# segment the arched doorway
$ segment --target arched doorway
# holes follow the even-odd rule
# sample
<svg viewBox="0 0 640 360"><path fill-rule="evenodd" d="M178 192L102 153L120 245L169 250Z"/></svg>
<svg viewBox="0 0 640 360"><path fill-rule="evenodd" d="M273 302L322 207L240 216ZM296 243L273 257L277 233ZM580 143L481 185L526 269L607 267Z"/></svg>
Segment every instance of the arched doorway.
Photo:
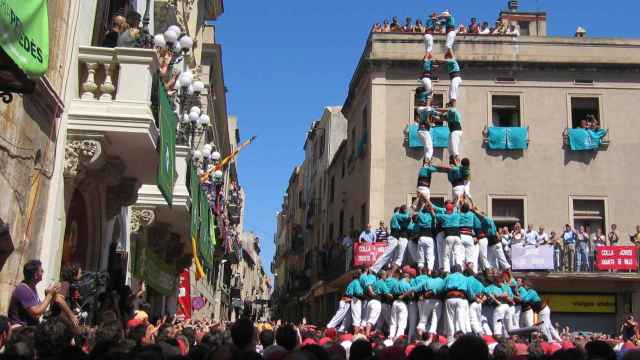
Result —
<svg viewBox="0 0 640 360"><path fill-rule="evenodd" d="M67 214L65 232L63 244L62 264L71 263L77 263L84 269L88 268L87 259L87 248L89 240L87 218L87 210L84 198L80 192L76 190L73 195Z"/></svg>

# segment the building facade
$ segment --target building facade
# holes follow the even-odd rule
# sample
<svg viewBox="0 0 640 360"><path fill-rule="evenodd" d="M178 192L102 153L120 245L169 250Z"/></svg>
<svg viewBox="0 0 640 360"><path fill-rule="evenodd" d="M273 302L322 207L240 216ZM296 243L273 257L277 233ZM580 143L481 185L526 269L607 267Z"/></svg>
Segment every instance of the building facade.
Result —
<svg viewBox="0 0 640 360"><path fill-rule="evenodd" d="M527 28L527 34L516 37L458 35L454 51L463 71L463 80L457 105L463 120L462 156L470 158L472 171L471 192L475 204L494 218L499 225L530 224L561 232L565 224L590 226L592 233L601 228L605 233L614 222L623 234L632 233L638 220L630 209L629 196L640 191L634 172L638 164L633 149L638 143L635 135L638 129L632 115L638 112L636 99L640 94L640 41L620 38L547 37L545 13L512 12L502 13ZM369 223L388 222L394 207L412 202L416 195L417 172L422 164L422 150L409 148L407 130L414 118L414 95L424 50L423 37L417 34L371 33L352 78L342 112L348 120L347 138L328 168L327 178L337 178L333 193L335 204L329 206L325 226L332 227L337 237L347 235ZM530 276L541 292L567 294L579 298L590 293L603 293L615 300L615 311L606 314L582 314L571 317L575 323L599 320L598 330L612 330L626 314L640 307L640 289L627 275L612 273L569 273L560 275L537 273ZM577 127L586 114L593 114L609 132L595 151L571 151L566 130ZM528 129L528 146L523 150L489 150L487 131L493 127L516 127ZM434 82L434 100L438 105L447 103L449 81L445 69L440 69ZM435 174L431 188L432 200L451 199L451 187L445 175ZM348 279L336 275L326 290L317 292L337 298ZM435 149L434 164L449 163L447 149ZM443 59L444 39L436 35L434 58ZM330 308L318 322L323 323L335 308ZM330 249L335 239L326 237ZM327 304L331 299L316 301Z"/></svg>

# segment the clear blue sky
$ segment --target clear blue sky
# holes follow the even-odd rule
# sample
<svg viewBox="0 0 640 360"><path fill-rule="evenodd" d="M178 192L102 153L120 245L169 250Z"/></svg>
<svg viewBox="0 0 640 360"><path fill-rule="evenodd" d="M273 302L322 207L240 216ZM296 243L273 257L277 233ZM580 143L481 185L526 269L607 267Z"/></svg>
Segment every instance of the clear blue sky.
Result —
<svg viewBox="0 0 640 360"><path fill-rule="evenodd" d="M401 19L407 16L425 18L428 12L450 9L458 22L467 23L471 17L493 22L501 9L506 8L507 0L453 0L447 1L391 0L286 0L266 1L226 0L225 12L216 23L217 41L222 45L225 82L228 89L227 97L229 114L237 115L242 139L256 134L259 138L239 156L238 167L239 179L246 192L245 229L255 231L261 239L261 258L266 271L270 274L270 263L274 253L273 239L276 228L275 216L281 205L283 195L294 166L302 162L305 134L311 122L320 117L324 106L342 105L348 90L348 84L364 47L372 23L397 15ZM634 0L611 2L589 0L521 0L521 10L544 10L548 14L548 34L555 36L572 36L579 25L586 28L589 36L607 36L640 37L640 31L636 24L640 7Z"/></svg>

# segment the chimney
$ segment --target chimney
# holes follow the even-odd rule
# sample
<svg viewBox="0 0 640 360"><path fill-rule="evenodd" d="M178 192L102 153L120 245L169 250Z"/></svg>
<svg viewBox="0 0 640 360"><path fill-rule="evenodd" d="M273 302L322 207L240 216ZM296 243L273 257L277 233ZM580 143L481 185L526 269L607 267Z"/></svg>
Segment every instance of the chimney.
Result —
<svg viewBox="0 0 640 360"><path fill-rule="evenodd" d="M517 0L509 0L508 3L508 9L512 12L517 12L519 7L519 1Z"/></svg>

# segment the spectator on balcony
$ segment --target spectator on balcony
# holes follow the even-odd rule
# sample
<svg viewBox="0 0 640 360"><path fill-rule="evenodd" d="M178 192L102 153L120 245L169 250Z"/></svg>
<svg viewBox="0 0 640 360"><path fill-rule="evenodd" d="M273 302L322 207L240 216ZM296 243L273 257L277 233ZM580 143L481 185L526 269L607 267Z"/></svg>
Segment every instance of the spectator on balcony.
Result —
<svg viewBox="0 0 640 360"><path fill-rule="evenodd" d="M466 34L467 32L467 27L465 25L461 24L460 24L456 32L458 34Z"/></svg>
<svg viewBox="0 0 640 360"><path fill-rule="evenodd" d="M366 229L361 232L358 238L358 243L366 242L367 243L372 243L376 242L376 234L372 229L372 225L368 223Z"/></svg>
<svg viewBox="0 0 640 360"><path fill-rule="evenodd" d="M527 246L537 246L539 245L538 240L538 236L537 231L533 230L533 226L532 224L528 224L527 229L525 233L524 239L525 239L524 245Z"/></svg>
<svg viewBox="0 0 640 360"><path fill-rule="evenodd" d="M376 235L376 241L379 242L386 242L388 238L388 231L384 222L385 221L380 221L379 226L376 230L375 237Z"/></svg>
<svg viewBox="0 0 640 360"><path fill-rule="evenodd" d="M636 225L635 234L630 234L630 240L634 245L639 246L640 246L640 225Z"/></svg>
<svg viewBox="0 0 640 360"><path fill-rule="evenodd" d="M608 241L611 246L615 246L620 240L620 235L616 224L612 224L610 228L610 230L607 237Z"/></svg>
<svg viewBox="0 0 640 360"><path fill-rule="evenodd" d="M126 16L126 25L124 30L120 32L118 37L117 44L118 47L134 47L140 35L139 23L141 18L140 14L134 11L130 11Z"/></svg>
<svg viewBox="0 0 640 360"><path fill-rule="evenodd" d="M597 233L592 234L591 241L592 246L594 251L595 251L595 247L600 246L607 246L609 245L606 237L603 232L601 228L598 228L596 232Z"/></svg>
<svg viewBox="0 0 640 360"><path fill-rule="evenodd" d="M413 32L414 30L414 28L412 24L412 20L411 17L406 17L405 23L403 27L402 25L402 32Z"/></svg>
<svg viewBox="0 0 640 360"><path fill-rule="evenodd" d="M385 19L383 22L382 27L382 32L391 32L391 28L389 23L388 20Z"/></svg>
<svg viewBox="0 0 640 360"><path fill-rule="evenodd" d="M468 33L473 34L479 34L480 32L480 26L476 18L474 17L470 19L470 24L468 27Z"/></svg>
<svg viewBox="0 0 640 360"><path fill-rule="evenodd" d="M112 26L106 34L102 43L102 46L105 47L113 48L117 46L118 39L119 35L122 31L126 29L126 19L121 15L114 15L112 18Z"/></svg>
<svg viewBox="0 0 640 360"><path fill-rule="evenodd" d="M393 32L400 32L402 31L402 27L399 22L397 17L395 16L394 16L390 25L390 31Z"/></svg>
<svg viewBox="0 0 640 360"><path fill-rule="evenodd" d="M487 35L491 34L491 30L489 25L487 21L483 22L480 28L479 34L482 35Z"/></svg>
<svg viewBox="0 0 640 360"><path fill-rule="evenodd" d="M515 22L511 22L511 23L508 27L506 33L507 35L516 36L520 36L520 32L519 25Z"/></svg>
<svg viewBox="0 0 640 360"><path fill-rule="evenodd" d="M554 271L562 271L562 251L563 245L562 240L554 231L550 231L550 236L546 244L553 246L554 262Z"/></svg>
<svg viewBox="0 0 640 360"><path fill-rule="evenodd" d="M585 226L581 225L577 233L576 244L577 257L576 264L576 271L589 271L589 235L585 229Z"/></svg>
<svg viewBox="0 0 640 360"><path fill-rule="evenodd" d="M510 258L511 254L511 242L512 238L507 226L505 226L500 229L500 232L499 237L503 247L503 249L508 258Z"/></svg>
<svg viewBox="0 0 640 360"><path fill-rule="evenodd" d="M565 230L563 236L564 247L566 258L566 270L571 272L575 271L575 267L576 247L577 235L575 231L571 227L569 224L565 224Z"/></svg>
<svg viewBox="0 0 640 360"><path fill-rule="evenodd" d="M548 244L549 242L549 235L546 233L543 225L540 225L538 230L536 234L537 240L538 245L543 244Z"/></svg>
<svg viewBox="0 0 640 360"><path fill-rule="evenodd" d="M511 232L511 245L512 247L517 245L519 246L523 246L525 241L525 232L522 228L520 223L516 222L512 231Z"/></svg>
<svg viewBox="0 0 640 360"><path fill-rule="evenodd" d="M383 30L382 25L379 23L375 23L373 27L372 32L378 33L376 32L382 32Z"/></svg>
<svg viewBox="0 0 640 360"><path fill-rule="evenodd" d="M421 20L417 19L416 20L413 31L416 33L424 33L426 32L426 28L423 24Z"/></svg>

